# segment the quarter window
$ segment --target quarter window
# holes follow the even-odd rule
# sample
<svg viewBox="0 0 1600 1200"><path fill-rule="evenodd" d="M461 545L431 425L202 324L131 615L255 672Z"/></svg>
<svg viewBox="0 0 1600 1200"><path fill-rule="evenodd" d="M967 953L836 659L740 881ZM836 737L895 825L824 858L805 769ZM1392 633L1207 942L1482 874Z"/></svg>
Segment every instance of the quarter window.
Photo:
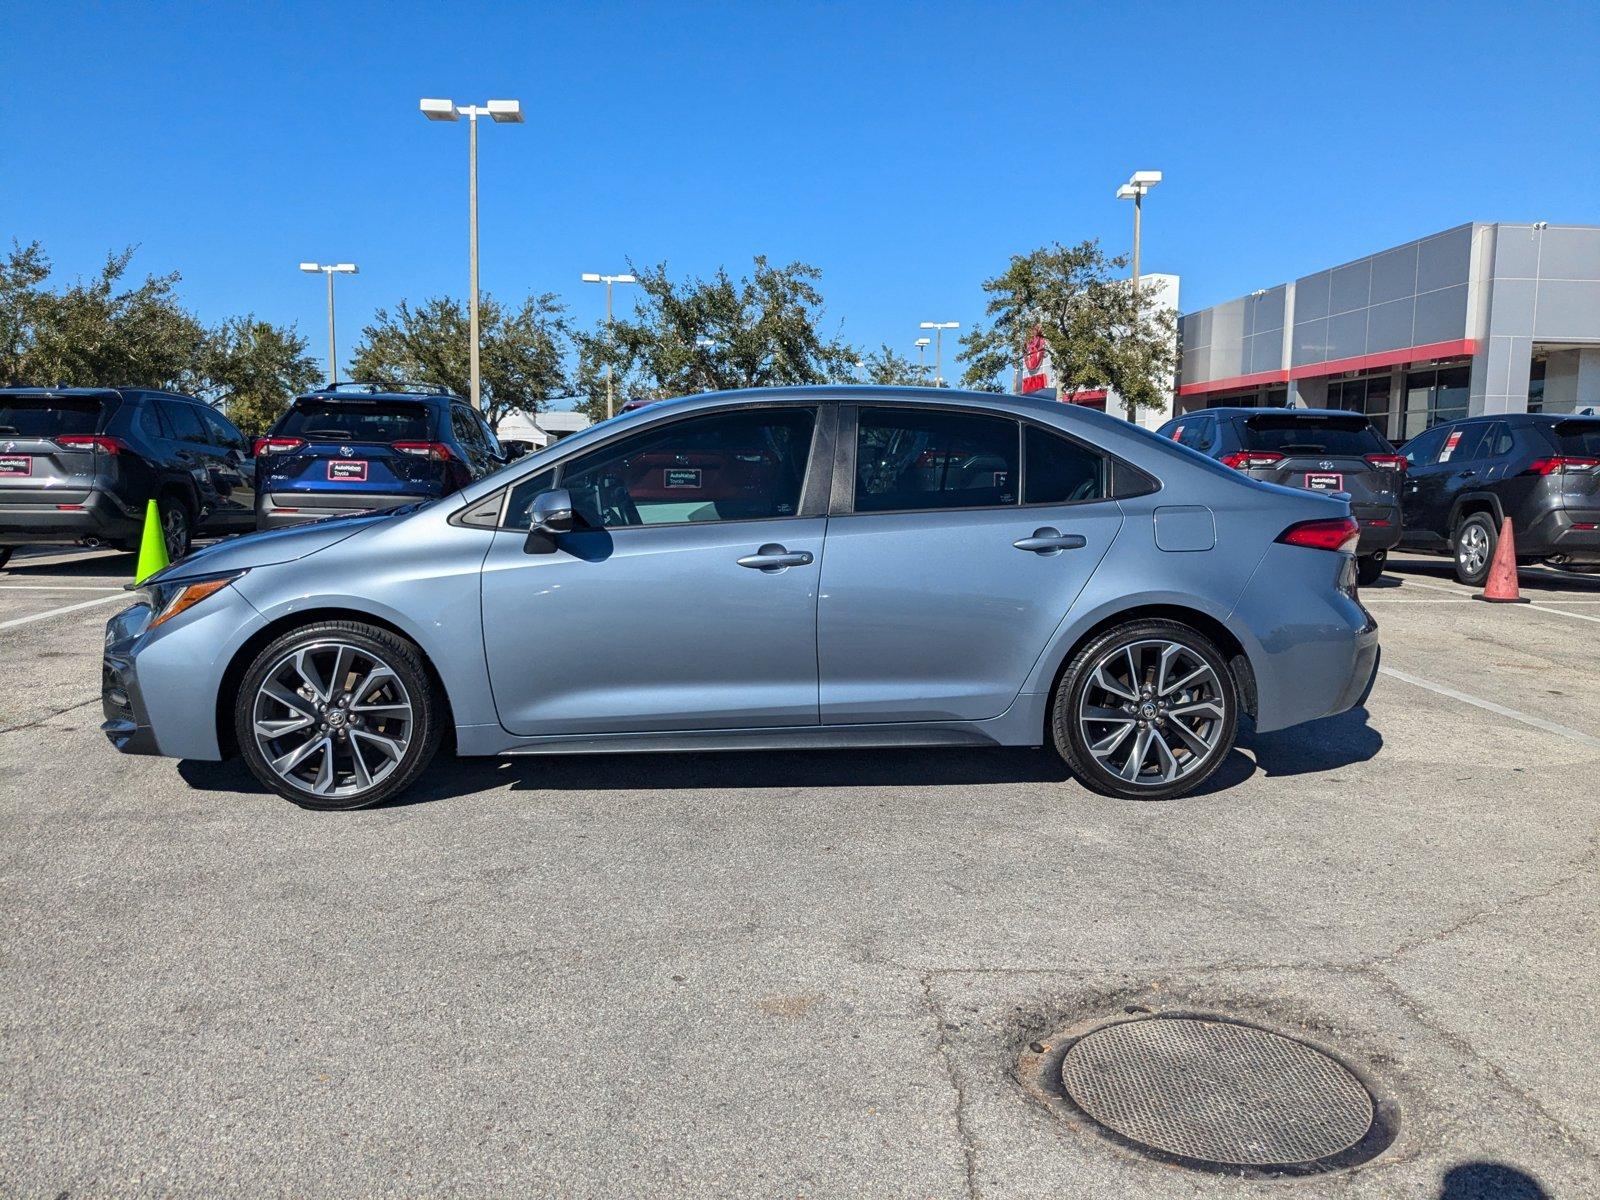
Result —
<svg viewBox="0 0 1600 1200"><path fill-rule="evenodd" d="M1028 504L1069 503L1105 498L1106 494L1107 462L1102 456L1075 442L1030 425L1025 427L1024 501Z"/></svg>
<svg viewBox="0 0 1600 1200"><path fill-rule="evenodd" d="M173 429L173 435L176 440L203 444L208 442L209 438L202 424L198 408L184 402L164 402L163 407L168 423Z"/></svg>
<svg viewBox="0 0 1600 1200"><path fill-rule="evenodd" d="M1004 506L1017 504L1018 423L1007 419L958 412L893 408L862 408L859 415L856 462L855 511L868 512Z"/></svg>

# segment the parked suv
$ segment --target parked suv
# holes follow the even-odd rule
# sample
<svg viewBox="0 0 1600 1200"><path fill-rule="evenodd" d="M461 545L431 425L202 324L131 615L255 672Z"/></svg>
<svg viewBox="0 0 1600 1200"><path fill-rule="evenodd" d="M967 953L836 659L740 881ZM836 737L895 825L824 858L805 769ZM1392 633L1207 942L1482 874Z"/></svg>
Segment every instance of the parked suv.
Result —
<svg viewBox="0 0 1600 1200"><path fill-rule="evenodd" d="M1402 514L1399 490L1408 464L1365 415L1339 410L1275 408L1213 408L1178 418L1164 425L1159 432L1260 480L1292 487L1348 495L1352 514L1360 524L1357 567L1358 583L1370 586L1381 577L1389 550L1401 540Z"/></svg>
<svg viewBox="0 0 1600 1200"><path fill-rule="evenodd" d="M69 543L136 549L149 500L157 500L169 557L176 559L187 552L194 532L229 533L253 528L254 470L249 441L219 412L193 397L144 389L0 388L0 566L18 545Z"/></svg>
<svg viewBox="0 0 1600 1200"><path fill-rule="evenodd" d="M419 387L391 390L369 383L340 384L297 398L269 432L255 443L260 484L257 496L256 528L269 529L323 518L384 509L450 494L511 460L481 416L467 401L435 388Z"/></svg>
<svg viewBox="0 0 1600 1200"><path fill-rule="evenodd" d="M1431 428L1405 444L1404 453L1410 465L1403 496L1406 547L1454 556L1457 578L1474 587L1486 579L1504 518L1513 520L1518 563L1545 562L1562 567L1600 567L1600 417L1525 413L1470 418Z"/></svg>

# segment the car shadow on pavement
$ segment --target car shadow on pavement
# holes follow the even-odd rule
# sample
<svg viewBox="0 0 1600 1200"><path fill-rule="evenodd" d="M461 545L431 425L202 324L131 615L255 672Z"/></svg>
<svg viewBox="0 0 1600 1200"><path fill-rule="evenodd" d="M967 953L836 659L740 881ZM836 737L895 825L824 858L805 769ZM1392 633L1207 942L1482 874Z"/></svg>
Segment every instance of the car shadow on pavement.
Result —
<svg viewBox="0 0 1600 1200"><path fill-rule="evenodd" d="M19 579L40 578L60 579L117 577L124 576L131 580L135 573L135 553L118 551L113 553L85 555L52 562L37 562L29 557L13 557L0 575Z"/></svg>
<svg viewBox="0 0 1600 1200"><path fill-rule="evenodd" d="M498 790L567 792L798 789L811 788L976 786L1033 783L1075 784L1068 768L1053 752L1040 748L933 748L894 750L800 750L792 751L643 753L456 758L443 753L408 791L379 807L398 808ZM1252 747L1255 757L1234 749L1215 773L1197 791L1166 803L1174 804L1227 791L1263 769L1269 774L1294 774L1340 766L1352 759L1334 750L1289 746L1280 735L1266 735L1272 740L1264 768L1260 746ZM269 795L237 757L224 763L182 759L177 765L178 775L195 791ZM1332 739L1332 745L1352 745L1351 736Z"/></svg>
<svg viewBox="0 0 1600 1200"><path fill-rule="evenodd" d="M1519 581L1524 585L1557 591L1593 593L1600 590L1600 575L1587 575L1563 572L1541 566L1519 566L1518 571ZM1399 564L1391 563L1386 567L1386 571L1404 575L1415 575L1447 582L1466 591L1473 590L1457 581L1452 560L1441 557L1437 562L1409 560ZM1391 586L1404 586L1401 579Z"/></svg>
<svg viewBox="0 0 1600 1200"><path fill-rule="evenodd" d="M1240 730L1239 746L1253 754L1256 766L1268 777L1300 775L1334 770L1369 760L1377 755L1384 743L1381 734L1368 723L1368 712L1363 706L1345 713L1270 733L1257 733L1253 730Z"/></svg>
<svg viewBox="0 0 1600 1200"><path fill-rule="evenodd" d="M1550 1193L1530 1174L1518 1168L1501 1163L1478 1161L1455 1166L1446 1171L1438 1200L1550 1200Z"/></svg>

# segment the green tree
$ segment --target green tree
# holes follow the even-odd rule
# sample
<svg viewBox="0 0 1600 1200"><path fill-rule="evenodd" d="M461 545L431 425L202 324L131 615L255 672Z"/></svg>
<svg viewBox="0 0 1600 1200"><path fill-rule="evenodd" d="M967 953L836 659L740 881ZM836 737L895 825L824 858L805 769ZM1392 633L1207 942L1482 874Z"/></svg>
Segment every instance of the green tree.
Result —
<svg viewBox="0 0 1600 1200"><path fill-rule="evenodd" d="M261 435L283 413L292 397L316 387L322 379L322 367L307 351L307 341L294 326L278 326L250 315L229 319L208 333L198 352L189 389L224 408L231 420L248 436Z"/></svg>
<svg viewBox="0 0 1600 1200"><path fill-rule="evenodd" d="M819 383L853 378L857 355L853 349L819 331L824 312L817 268L797 262L779 268L757 255L751 276L734 279L722 268L709 279L668 277L666 265L634 270L640 284L634 315L618 320L609 332L603 322L593 332L579 335L578 390L586 397L579 409L598 419L605 415L604 367L609 363L616 373L618 404L636 396L667 397L703 391Z"/></svg>
<svg viewBox="0 0 1600 1200"><path fill-rule="evenodd" d="M552 293L528 297L514 309L485 294L480 303L481 352L481 391L484 416L493 424L512 409L536 414L554 397L568 394L566 355L571 333L564 307ZM402 300L392 313L381 308L363 331L353 356L351 378L394 386L407 381L439 384L464 397L470 392L469 319L465 302L449 297L435 297L414 308Z"/></svg>
<svg viewBox="0 0 1600 1200"><path fill-rule="evenodd" d="M926 385L930 383L930 372L886 344L881 344L879 350L866 353L860 359L859 372L863 381L870 384L893 386L907 386Z"/></svg>
<svg viewBox="0 0 1600 1200"><path fill-rule="evenodd" d="M1136 289L1118 273L1128 264L1125 257L1108 258L1093 239L1068 248L1059 244L1012 257L1005 273L982 284L989 297L987 312L993 324L976 327L962 338L959 358L966 363L964 386L1003 391L1035 330L1047 343L1060 390L1113 387L1134 413L1138 408L1162 405L1176 358L1175 317L1151 287Z"/></svg>
<svg viewBox="0 0 1600 1200"><path fill-rule="evenodd" d="M192 370L206 333L198 320L181 307L176 296L177 273L148 277L133 287L123 283L135 249L109 254L101 270L89 280L79 279L58 292L43 286L51 271L51 264L36 242L24 247L15 244L0 275L0 352L7 381L27 385L179 387Z"/></svg>

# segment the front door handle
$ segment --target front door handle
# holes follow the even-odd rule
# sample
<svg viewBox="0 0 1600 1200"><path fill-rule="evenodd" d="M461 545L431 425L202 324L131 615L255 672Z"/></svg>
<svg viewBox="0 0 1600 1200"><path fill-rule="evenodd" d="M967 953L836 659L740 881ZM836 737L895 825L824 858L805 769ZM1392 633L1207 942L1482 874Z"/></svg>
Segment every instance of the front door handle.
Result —
<svg viewBox="0 0 1600 1200"><path fill-rule="evenodd" d="M756 553L739 558L736 562L742 567L761 570L766 573L776 573L790 567L807 566L813 562L813 555L806 551L789 552L782 544L769 543L761 546Z"/></svg>
<svg viewBox="0 0 1600 1200"><path fill-rule="evenodd" d="M1063 550L1081 548L1087 544L1084 536L1073 534L1062 534L1054 527L1042 527L1035 530L1032 536L1019 539L1012 543L1015 548L1043 555L1050 555L1058 553Z"/></svg>

